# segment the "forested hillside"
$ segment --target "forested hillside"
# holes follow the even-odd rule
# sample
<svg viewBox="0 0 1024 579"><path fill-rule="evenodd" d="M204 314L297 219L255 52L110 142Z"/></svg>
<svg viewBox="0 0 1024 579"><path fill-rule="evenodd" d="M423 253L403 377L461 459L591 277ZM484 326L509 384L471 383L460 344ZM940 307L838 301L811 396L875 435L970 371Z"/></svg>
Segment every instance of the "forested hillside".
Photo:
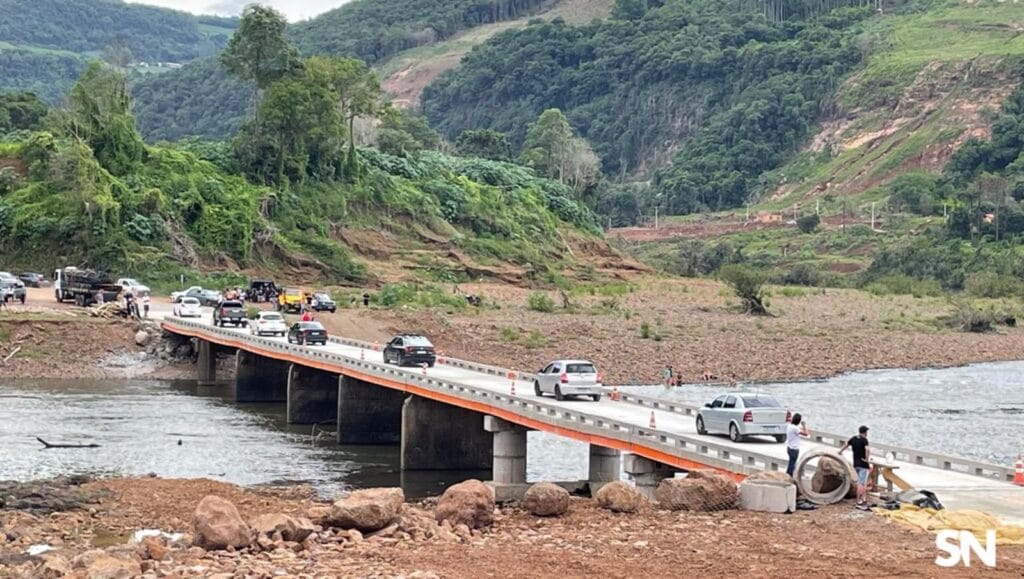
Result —
<svg viewBox="0 0 1024 579"><path fill-rule="evenodd" d="M188 13L113 0L0 0L0 89L33 91L53 103L64 94L91 59L106 58L126 67L139 62L151 63L164 62L181 63L218 52L226 43L236 24L232 19L193 16Z"/></svg>
<svg viewBox="0 0 1024 579"><path fill-rule="evenodd" d="M614 176L655 176L656 189L672 214L744 203L762 172L783 163L811 134L832 91L863 57L854 41L861 21L874 13L863 1L837 2L851 7L792 15L778 21L762 18L763 3L740 0L680 0L661 3L619 0L609 22L578 28L551 23L503 34L470 53L461 65L424 91L423 108L429 120L451 139L466 129L488 128L508 133L515 147L522 143L527 125L546 108L560 108L601 157L605 173Z"/></svg>

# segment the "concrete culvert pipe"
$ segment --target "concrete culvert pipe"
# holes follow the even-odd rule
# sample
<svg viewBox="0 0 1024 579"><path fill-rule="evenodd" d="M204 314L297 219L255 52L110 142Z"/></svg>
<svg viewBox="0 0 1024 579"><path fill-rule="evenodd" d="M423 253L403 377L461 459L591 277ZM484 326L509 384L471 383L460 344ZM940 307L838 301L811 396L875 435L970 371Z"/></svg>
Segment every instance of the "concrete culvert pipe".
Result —
<svg viewBox="0 0 1024 579"><path fill-rule="evenodd" d="M805 454L802 453L795 470L794 476L797 487L801 494L809 500L817 504L831 504L841 501L849 492L856 479L856 475L851 466L835 451L822 448L815 448ZM811 487L811 477L804 478L804 472L811 461L817 459L819 463L823 460L831 460L842 466L842 470L846 475L840 486L826 493L815 492Z"/></svg>

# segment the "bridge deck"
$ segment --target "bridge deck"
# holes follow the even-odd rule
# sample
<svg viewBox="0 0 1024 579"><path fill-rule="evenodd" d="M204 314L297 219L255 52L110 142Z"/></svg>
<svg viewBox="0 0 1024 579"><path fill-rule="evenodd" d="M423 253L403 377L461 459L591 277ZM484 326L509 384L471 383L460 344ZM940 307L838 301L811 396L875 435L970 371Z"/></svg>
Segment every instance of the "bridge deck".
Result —
<svg viewBox="0 0 1024 579"><path fill-rule="evenodd" d="M652 409L639 403L603 399L599 402L570 400L559 402L550 397L537 398L533 393L532 382L521 379L516 382L516 396L510 396L511 382L500 369L453 360L451 365L438 365L424 373L418 369L400 369L384 365L380 352L360 347L356 341L333 341L325 346L291 346L282 338L254 338L245 329L215 328L209 318L186 321L166 317L163 326L165 330L257 353L265 356L352 376L386 387L395 388L496 416L533 428L608 447L636 453L661 462L685 468L709 467L744 475L761 469L784 469L786 462L785 446L768 440L734 443L724 437L697 435L693 418L684 413L655 410L656 429L648 428ZM916 487L934 491L948 508L983 510L996 515L1008 523L1024 523L1024 488L997 479L906 462L898 462L900 476ZM803 445L804 450L823 445L806 440Z"/></svg>

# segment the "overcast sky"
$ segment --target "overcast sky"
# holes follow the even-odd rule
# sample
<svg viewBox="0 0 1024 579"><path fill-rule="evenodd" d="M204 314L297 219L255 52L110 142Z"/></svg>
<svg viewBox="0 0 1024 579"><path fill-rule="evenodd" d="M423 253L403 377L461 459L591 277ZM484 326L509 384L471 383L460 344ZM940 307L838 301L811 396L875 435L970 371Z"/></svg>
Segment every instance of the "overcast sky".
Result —
<svg viewBox="0 0 1024 579"><path fill-rule="evenodd" d="M246 5L253 3L253 0L128 0L132 2L155 5L187 11L199 14L214 14L226 16L237 16ZM262 0L258 3L272 6L286 15L289 20L293 22L312 17L345 3L348 0Z"/></svg>

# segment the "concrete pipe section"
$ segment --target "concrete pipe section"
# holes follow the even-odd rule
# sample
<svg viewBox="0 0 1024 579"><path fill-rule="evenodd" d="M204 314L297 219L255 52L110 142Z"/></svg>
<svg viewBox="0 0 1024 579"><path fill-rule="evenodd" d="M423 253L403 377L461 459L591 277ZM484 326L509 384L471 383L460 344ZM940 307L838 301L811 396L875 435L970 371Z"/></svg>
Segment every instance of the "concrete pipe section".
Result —
<svg viewBox="0 0 1024 579"><path fill-rule="evenodd" d="M817 504L833 504L842 500L849 492L857 476L852 468L837 452L823 448L815 448L800 457L794 473L795 482L800 493L809 500ZM809 478L805 479L804 474L805 470L813 460L817 460L820 465L820 460L832 460L841 465L846 475L838 488L826 493L815 492L811 487Z"/></svg>

